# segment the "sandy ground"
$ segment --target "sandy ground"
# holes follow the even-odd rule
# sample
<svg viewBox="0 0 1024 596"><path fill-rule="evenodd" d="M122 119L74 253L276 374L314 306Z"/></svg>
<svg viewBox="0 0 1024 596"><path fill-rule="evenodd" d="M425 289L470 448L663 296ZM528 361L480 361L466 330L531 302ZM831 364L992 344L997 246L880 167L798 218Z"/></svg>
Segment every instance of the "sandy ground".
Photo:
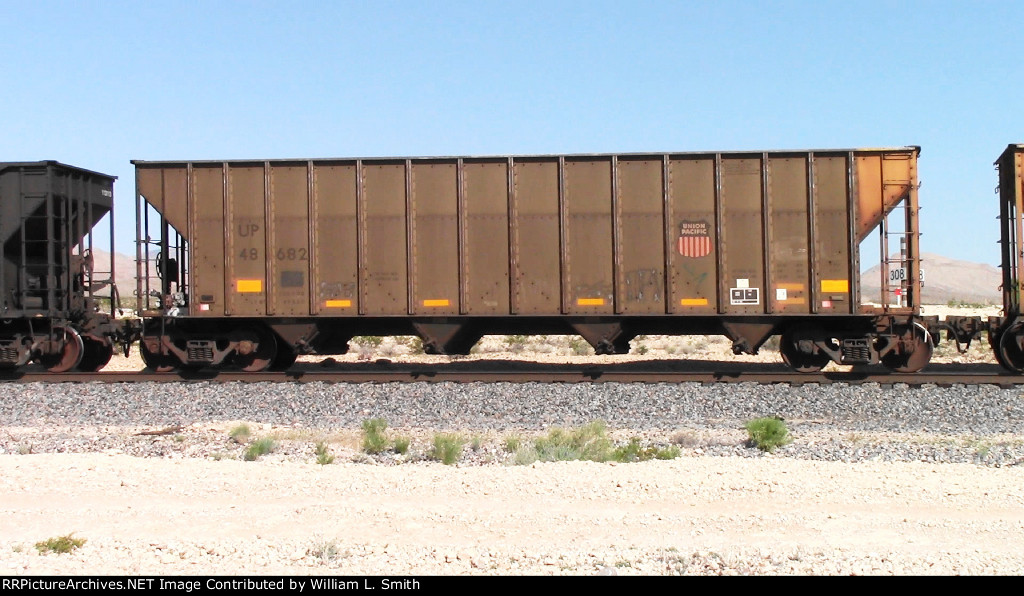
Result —
<svg viewBox="0 0 1024 596"><path fill-rule="evenodd" d="M1024 569L1024 469L914 463L845 464L781 459L697 458L618 465L574 462L520 466L448 467L436 464L394 466L152 459L103 454L0 456L0 499L2 506L1 574L101 573L186 574L585 574L739 573L798 574L1020 574ZM87 542L70 555L38 554L32 545L41 539L73 533Z"/></svg>

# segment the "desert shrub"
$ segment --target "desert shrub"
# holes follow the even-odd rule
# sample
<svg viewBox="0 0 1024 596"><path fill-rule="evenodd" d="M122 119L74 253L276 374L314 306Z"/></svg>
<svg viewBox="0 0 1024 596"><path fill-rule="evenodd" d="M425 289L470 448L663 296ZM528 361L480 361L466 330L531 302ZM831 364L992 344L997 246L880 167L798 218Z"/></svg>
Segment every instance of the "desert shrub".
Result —
<svg viewBox="0 0 1024 596"><path fill-rule="evenodd" d="M571 352L575 355L588 355L594 353L593 349L586 340L579 338L571 338L569 341L569 347Z"/></svg>
<svg viewBox="0 0 1024 596"><path fill-rule="evenodd" d="M506 337L506 344L510 352L517 353L524 351L527 343L527 336L523 335L511 335Z"/></svg>
<svg viewBox="0 0 1024 596"><path fill-rule="evenodd" d="M383 343L384 337L382 336L358 336L352 338L351 342L355 343L361 346L372 348L377 348Z"/></svg>
<svg viewBox="0 0 1024 596"><path fill-rule="evenodd" d="M85 544L86 540L79 538L74 538L73 533L62 536L35 543L35 547L40 554L54 553L59 554L65 554L69 553Z"/></svg>
<svg viewBox="0 0 1024 596"><path fill-rule="evenodd" d="M229 437L237 443L242 444L248 441L251 435L251 430L249 426L244 423L233 428L229 432Z"/></svg>
<svg viewBox="0 0 1024 596"><path fill-rule="evenodd" d="M609 460L611 448L611 442L606 433L606 425L604 421L597 420L577 429L553 429L549 431L548 435L535 440L532 446L525 449L532 449L535 454L535 460L546 461L564 461L585 460L602 462ZM521 454L517 451L517 459L528 459L528 453Z"/></svg>
<svg viewBox="0 0 1024 596"><path fill-rule="evenodd" d="M665 460L679 457L681 451L678 446L659 447L653 446L643 447L639 438L634 437L626 444L614 448L606 433L607 427L603 421L598 420L576 429L551 429L546 436L536 439L531 445L524 445L517 439L506 439L506 450L515 453L514 462L518 465L527 465L537 461L570 461L581 460L603 462L611 460L624 463L657 459Z"/></svg>
<svg viewBox="0 0 1024 596"><path fill-rule="evenodd" d="M423 342L421 338L417 336L411 336L407 338L405 343L411 354L424 354L424 349Z"/></svg>
<svg viewBox="0 0 1024 596"><path fill-rule="evenodd" d="M340 549L336 541L325 539L315 539L312 545L305 551L310 555L326 563L335 560L341 553Z"/></svg>
<svg viewBox="0 0 1024 596"><path fill-rule="evenodd" d="M611 457L614 461L625 463L644 461L655 459L664 460L673 459L679 456L681 452L678 446L672 446L659 448L654 446L642 447L639 438L633 436L627 444L618 447L613 450Z"/></svg>
<svg viewBox="0 0 1024 596"><path fill-rule="evenodd" d="M446 465L451 465L458 461L461 454L464 442L462 438L455 434L435 434L433 441L433 446L427 456L435 460L440 461Z"/></svg>
<svg viewBox="0 0 1024 596"><path fill-rule="evenodd" d="M326 444L321 441L316 444L315 449L317 463L321 465L325 465L333 463L335 457L330 453Z"/></svg>
<svg viewBox="0 0 1024 596"><path fill-rule="evenodd" d="M262 438L251 443L244 453L242 458L246 461L254 461L259 457L272 452L277 446L276 442L272 439L268 438Z"/></svg>
<svg viewBox="0 0 1024 596"><path fill-rule="evenodd" d="M748 421L745 426L749 436L748 444L770 453L778 447L788 444L792 441L785 423L781 418L773 417L764 417Z"/></svg>
<svg viewBox="0 0 1024 596"><path fill-rule="evenodd" d="M388 442L385 433L387 426L386 420L379 418L364 420L362 424L363 434L362 449L369 454L378 454L384 451L388 448Z"/></svg>
<svg viewBox="0 0 1024 596"><path fill-rule="evenodd" d="M410 439L407 437L401 436L395 438L394 443L394 451L399 454L404 454L408 452L410 444Z"/></svg>
<svg viewBox="0 0 1024 596"><path fill-rule="evenodd" d="M510 453L514 453L518 451L522 445L522 439L517 435L512 435L505 438L504 443L504 447L506 451Z"/></svg>

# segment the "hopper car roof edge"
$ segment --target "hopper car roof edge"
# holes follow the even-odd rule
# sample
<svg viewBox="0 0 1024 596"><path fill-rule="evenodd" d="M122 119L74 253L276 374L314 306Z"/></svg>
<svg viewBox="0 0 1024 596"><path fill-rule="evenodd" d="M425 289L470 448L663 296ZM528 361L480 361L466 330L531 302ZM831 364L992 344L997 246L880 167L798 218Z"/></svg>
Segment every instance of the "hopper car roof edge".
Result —
<svg viewBox="0 0 1024 596"><path fill-rule="evenodd" d="M574 158L630 157L679 156L742 155L789 155L815 153L882 152L895 151L915 151L918 155L922 152L920 146L911 145L899 147L841 148L770 150L708 151L692 151L594 153L481 155L417 156L335 157L253 159L195 160L150 160L134 159L129 162L134 165L145 166L201 164L242 164L246 163L259 164L270 162L286 163L309 162L396 161L405 160L420 161L466 159L494 160L511 158L516 159L555 158L561 157Z"/></svg>
<svg viewBox="0 0 1024 596"><path fill-rule="evenodd" d="M1024 144L1009 144L1005 150L1001 153L999 157L994 163L994 164L998 165L999 163L1007 154L1024 151Z"/></svg>
<svg viewBox="0 0 1024 596"><path fill-rule="evenodd" d="M0 170L15 167L24 167L33 166L37 167L45 165L58 166L65 169L87 174L99 176L113 180L117 180L117 176L106 174L92 170L70 165L54 160L42 160L31 162L24 161L16 162L0 162Z"/></svg>

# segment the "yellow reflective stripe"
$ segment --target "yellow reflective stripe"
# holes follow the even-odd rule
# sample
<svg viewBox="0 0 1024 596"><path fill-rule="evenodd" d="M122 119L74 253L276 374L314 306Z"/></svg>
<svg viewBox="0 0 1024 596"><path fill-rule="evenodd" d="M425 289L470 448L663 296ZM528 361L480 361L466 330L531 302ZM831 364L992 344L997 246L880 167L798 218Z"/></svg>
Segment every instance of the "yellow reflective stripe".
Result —
<svg viewBox="0 0 1024 596"><path fill-rule="evenodd" d="M577 301L577 305L582 306L600 306L605 304L605 300L602 298L578 298Z"/></svg>
<svg viewBox="0 0 1024 596"><path fill-rule="evenodd" d="M838 280L821 280L821 291L828 293L844 293L849 292L849 282L845 279Z"/></svg>
<svg viewBox="0 0 1024 596"><path fill-rule="evenodd" d="M325 307L332 308L347 308L352 306L352 301L347 299L334 299L332 300L327 300L325 303Z"/></svg>
<svg viewBox="0 0 1024 596"><path fill-rule="evenodd" d="M684 298L680 300L680 306L704 306L708 305L708 299L704 298Z"/></svg>
<svg viewBox="0 0 1024 596"><path fill-rule="evenodd" d="M780 289L784 289L788 291L801 291L805 289L805 285L802 283L777 283L776 288Z"/></svg>
<svg viewBox="0 0 1024 596"><path fill-rule="evenodd" d="M257 293L262 292L262 280L256 279L240 279L236 281L236 291L239 293Z"/></svg>
<svg viewBox="0 0 1024 596"><path fill-rule="evenodd" d="M426 299L421 302L424 307L445 307L450 305L450 301L447 299Z"/></svg>

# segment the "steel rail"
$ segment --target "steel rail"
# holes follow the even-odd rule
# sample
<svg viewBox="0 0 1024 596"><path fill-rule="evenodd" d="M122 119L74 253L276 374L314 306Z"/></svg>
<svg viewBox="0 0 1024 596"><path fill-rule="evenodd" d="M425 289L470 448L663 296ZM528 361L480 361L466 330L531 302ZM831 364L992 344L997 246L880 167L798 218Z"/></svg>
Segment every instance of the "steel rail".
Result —
<svg viewBox="0 0 1024 596"><path fill-rule="evenodd" d="M877 367L842 372L796 373L778 365L760 365L744 368L734 363L714 363L722 365L672 370L628 364L550 364L515 361L483 361L432 364L380 361L373 363L337 364L330 368L318 365L298 365L284 372L247 373L227 370L209 370L156 373L145 371L54 374L34 371L0 374L0 382L33 383L93 382L114 383L150 382L186 383L193 382L274 382L377 383L394 382L577 383L593 382L638 383L743 383L804 385L809 384L859 384L876 383L884 386L901 385L913 386L996 385L1006 388L1024 385L1024 375L1011 374L994 365L932 365L922 372L909 374L893 373Z"/></svg>

